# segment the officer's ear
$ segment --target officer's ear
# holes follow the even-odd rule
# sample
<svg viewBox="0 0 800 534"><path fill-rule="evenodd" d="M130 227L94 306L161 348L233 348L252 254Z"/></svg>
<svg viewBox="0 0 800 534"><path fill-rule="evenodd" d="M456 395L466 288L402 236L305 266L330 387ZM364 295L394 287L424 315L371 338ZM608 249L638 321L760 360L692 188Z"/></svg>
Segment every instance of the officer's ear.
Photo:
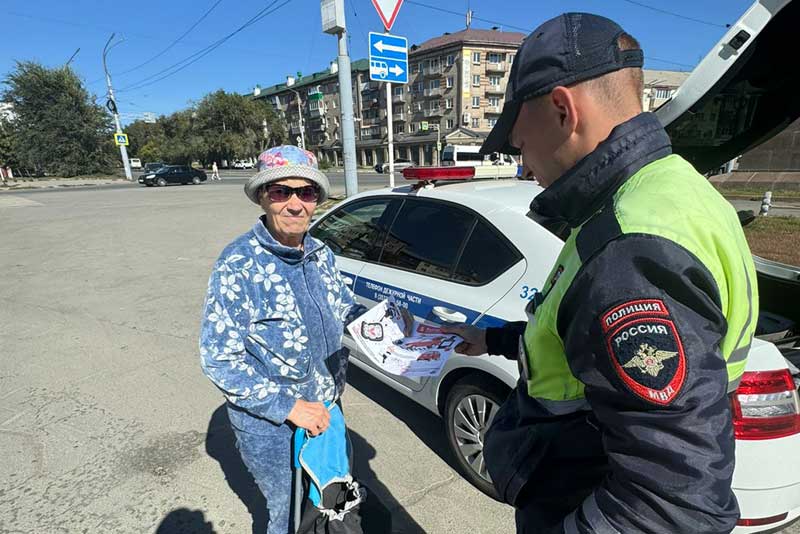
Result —
<svg viewBox="0 0 800 534"><path fill-rule="evenodd" d="M568 87L558 86L551 91L549 98L552 112L556 114L558 123L566 137L572 134L578 128L578 113L576 100L576 96Z"/></svg>

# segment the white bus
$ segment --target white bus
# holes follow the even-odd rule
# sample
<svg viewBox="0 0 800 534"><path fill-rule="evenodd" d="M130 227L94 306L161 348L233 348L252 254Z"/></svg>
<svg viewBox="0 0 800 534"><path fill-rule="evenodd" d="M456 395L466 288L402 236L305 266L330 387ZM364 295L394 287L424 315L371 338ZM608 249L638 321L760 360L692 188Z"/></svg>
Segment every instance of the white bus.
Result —
<svg viewBox="0 0 800 534"><path fill-rule="evenodd" d="M441 166L471 166L476 168L476 177L515 177L517 174L517 168L518 164L515 158L509 155L496 153L485 155L479 154L480 146L458 145L448 145L442 150Z"/></svg>

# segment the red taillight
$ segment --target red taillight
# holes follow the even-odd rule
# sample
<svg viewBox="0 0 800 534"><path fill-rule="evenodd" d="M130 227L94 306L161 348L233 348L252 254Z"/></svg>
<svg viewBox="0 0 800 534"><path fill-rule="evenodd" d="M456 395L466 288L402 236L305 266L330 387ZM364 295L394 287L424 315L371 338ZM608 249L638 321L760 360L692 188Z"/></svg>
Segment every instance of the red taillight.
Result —
<svg viewBox="0 0 800 534"><path fill-rule="evenodd" d="M737 521L737 526L762 526L767 525L785 520L788 515L788 511L778 515L762 518L758 518L748 519L742 518Z"/></svg>
<svg viewBox="0 0 800 534"><path fill-rule="evenodd" d="M732 399L733 418L735 438L741 440L760 440L780 438L800 433L800 398L792 376L787 369L769 371L745 372L736 393Z"/></svg>
<svg viewBox="0 0 800 534"><path fill-rule="evenodd" d="M413 180L459 180L470 179L475 176L475 167L410 167L403 170L403 175L406 179Z"/></svg>

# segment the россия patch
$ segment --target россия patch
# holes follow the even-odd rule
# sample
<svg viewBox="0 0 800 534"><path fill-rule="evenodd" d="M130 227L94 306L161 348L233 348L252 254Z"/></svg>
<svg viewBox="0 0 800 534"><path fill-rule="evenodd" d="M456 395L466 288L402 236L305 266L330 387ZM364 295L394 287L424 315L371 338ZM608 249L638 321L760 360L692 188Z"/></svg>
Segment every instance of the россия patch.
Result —
<svg viewBox="0 0 800 534"><path fill-rule="evenodd" d="M664 302L657 299L642 299L625 302L610 309L601 316L601 323L606 336L606 347L614 369L629 390L646 401L661 405L669 405L680 391L685 380L686 370L685 353L675 325Z"/></svg>

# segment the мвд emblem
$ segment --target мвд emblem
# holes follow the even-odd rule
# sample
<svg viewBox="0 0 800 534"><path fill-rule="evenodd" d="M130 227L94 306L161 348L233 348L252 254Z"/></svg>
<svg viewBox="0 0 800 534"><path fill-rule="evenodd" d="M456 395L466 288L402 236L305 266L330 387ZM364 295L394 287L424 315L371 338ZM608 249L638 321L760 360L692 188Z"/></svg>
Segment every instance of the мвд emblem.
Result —
<svg viewBox="0 0 800 534"><path fill-rule="evenodd" d="M679 393L684 382L686 373L686 364L684 351L676 328L663 301L650 299L649 300L629 301L613 308L601 316L601 325L606 332L606 346L613 368L628 389L644 400L661 405L669 405Z"/></svg>
<svg viewBox="0 0 800 534"><path fill-rule="evenodd" d="M658 350L644 342L639 348L635 356L627 363L622 366L625 368L637 367L641 372L657 377L659 373L665 367L661 362L664 360L675 357L678 353L674 352Z"/></svg>

